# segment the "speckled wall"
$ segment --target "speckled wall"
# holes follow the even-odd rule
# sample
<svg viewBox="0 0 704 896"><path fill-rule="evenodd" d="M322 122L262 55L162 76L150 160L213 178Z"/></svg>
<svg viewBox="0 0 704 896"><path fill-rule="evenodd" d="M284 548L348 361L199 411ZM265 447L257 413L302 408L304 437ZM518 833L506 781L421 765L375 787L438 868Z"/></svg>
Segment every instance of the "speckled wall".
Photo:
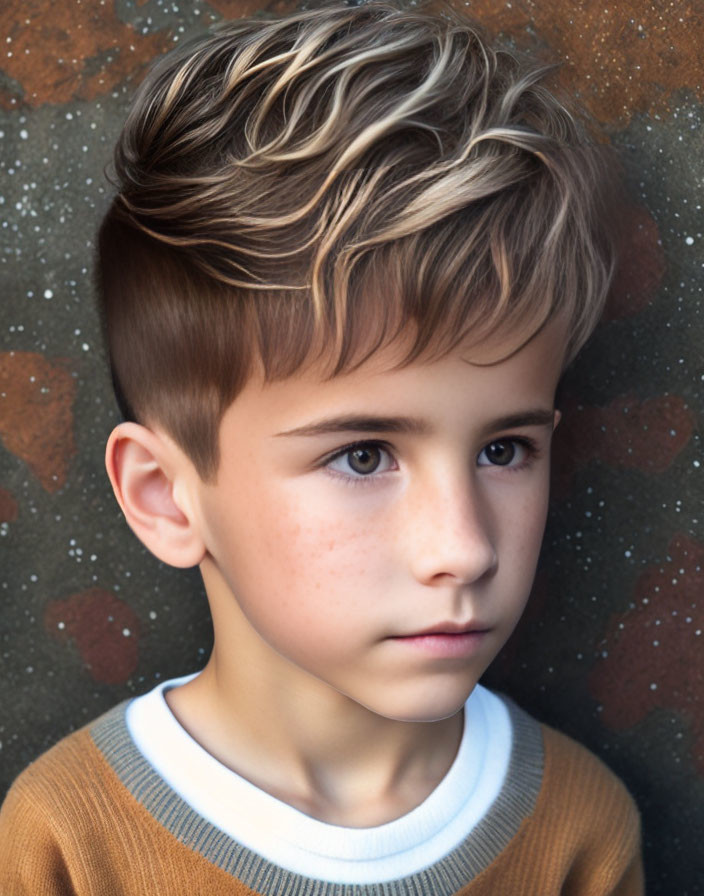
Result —
<svg viewBox="0 0 704 896"><path fill-rule="evenodd" d="M466 5L493 32L512 33L516 42L565 61L561 76L603 127L622 157L630 194L622 265L605 324L565 380L564 419L557 436L553 502L541 570L527 615L487 679L512 694L530 711L588 744L627 781L643 812L649 893L671 895L704 893L704 634L704 473L701 438L704 407L703 218L704 4L699 0L648 3L547 0L478 0ZM213 20L265 8L261 0L200 0L182 5L153 0L5 0L0 10L0 289L0 629L2 664L0 727L2 790L22 767L54 741L126 696L146 690L158 678L197 669L207 655L211 632L197 575L162 568L140 547L120 518L102 467L103 444L117 417L101 355L91 296L91 258L94 230L108 199L103 171L134 85L148 60Z"/></svg>

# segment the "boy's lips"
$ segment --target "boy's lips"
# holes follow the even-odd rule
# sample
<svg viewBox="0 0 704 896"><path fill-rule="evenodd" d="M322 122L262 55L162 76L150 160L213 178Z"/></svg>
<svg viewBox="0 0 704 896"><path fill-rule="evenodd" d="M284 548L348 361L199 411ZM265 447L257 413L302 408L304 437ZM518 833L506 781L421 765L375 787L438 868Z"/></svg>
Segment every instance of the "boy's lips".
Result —
<svg viewBox="0 0 704 896"><path fill-rule="evenodd" d="M460 635L484 633L490 630L490 626L476 621L465 623L443 622L418 631L396 636L398 638L418 638L427 636L442 635Z"/></svg>
<svg viewBox="0 0 704 896"><path fill-rule="evenodd" d="M450 622L443 622L412 633L391 637L393 642L425 655L443 659L465 659L470 657L479 649L490 630L490 626L477 622L462 624Z"/></svg>

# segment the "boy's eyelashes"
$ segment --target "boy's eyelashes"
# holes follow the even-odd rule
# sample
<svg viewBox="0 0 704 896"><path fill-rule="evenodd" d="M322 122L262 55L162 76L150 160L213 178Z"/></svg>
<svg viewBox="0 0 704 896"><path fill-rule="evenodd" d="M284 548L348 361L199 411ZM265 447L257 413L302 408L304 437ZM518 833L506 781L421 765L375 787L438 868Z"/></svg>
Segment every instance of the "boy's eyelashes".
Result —
<svg viewBox="0 0 704 896"><path fill-rule="evenodd" d="M361 440L344 446L324 458L320 465L336 476L349 480L358 481L370 478L374 475L399 469L391 447L385 442L375 440ZM541 454L541 448L535 440L525 436L515 436L511 435L491 440L479 453L476 460L477 466L484 467L492 466L509 470L519 470L526 467Z"/></svg>
<svg viewBox="0 0 704 896"><path fill-rule="evenodd" d="M527 466L540 455L540 448L537 442L527 437L510 436L493 440L481 451L477 458L477 466L490 466L505 467L512 470L520 470Z"/></svg>
<svg viewBox="0 0 704 896"><path fill-rule="evenodd" d="M344 446L323 460L322 466L335 475L346 480L359 481L369 478L373 474L384 472L398 468L390 447L383 442L370 440L364 440Z"/></svg>

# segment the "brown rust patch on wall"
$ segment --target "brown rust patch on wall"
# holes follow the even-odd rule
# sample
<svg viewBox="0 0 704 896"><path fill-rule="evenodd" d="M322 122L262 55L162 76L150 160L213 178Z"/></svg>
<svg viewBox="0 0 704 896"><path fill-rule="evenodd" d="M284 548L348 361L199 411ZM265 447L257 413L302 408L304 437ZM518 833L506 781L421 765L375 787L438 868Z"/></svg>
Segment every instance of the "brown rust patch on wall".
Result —
<svg viewBox="0 0 704 896"><path fill-rule="evenodd" d="M604 314L604 320L622 319L641 312L656 298L666 267L664 253L656 222L644 206L633 205L623 209L620 230L619 264Z"/></svg>
<svg viewBox="0 0 704 896"><path fill-rule="evenodd" d="M19 510L17 502L11 492L4 488L0 487L0 523L5 522L11 522L17 519Z"/></svg>
<svg viewBox="0 0 704 896"><path fill-rule="evenodd" d="M76 452L73 434L73 406L77 381L60 362L52 363L40 354L24 352L0 353L0 436L6 448L27 464L48 492L57 492L65 483L70 462Z"/></svg>
<svg viewBox="0 0 704 896"><path fill-rule="evenodd" d="M138 620L132 608L113 593L98 587L50 602L45 611L44 623L47 630L52 636L64 642L69 641L74 642L93 679L102 683L115 685L125 683L137 667L138 657Z"/></svg>
<svg viewBox="0 0 704 896"><path fill-rule="evenodd" d="M255 14L264 11L275 13L286 13L296 10L299 4L293 0L269 0L269 2L258 2L258 0L208 0L208 5L227 19L232 19Z"/></svg>
<svg viewBox="0 0 704 896"><path fill-rule="evenodd" d="M580 3L567 3L562 0L506 0L498 4L493 0L474 0L467 6L460 0L454 0L454 6L473 15L492 33L502 32L516 39L519 44L547 47L549 58L566 61L560 77L568 91L578 95L594 117L603 123L627 124L633 114L671 113L671 96L678 90L688 90L700 101L704 101L704 54L701 47L704 30L704 6L700 0L672 0L662 3L639 3L634 0L586 0Z"/></svg>
<svg viewBox="0 0 704 896"><path fill-rule="evenodd" d="M679 712L688 722L694 736L694 762L704 774L704 667L693 659L701 655L704 643L704 543L697 542L681 533L671 540L666 561L648 567L638 579L633 594L635 609L611 617L602 645L606 655L595 664L589 679L590 692L603 706L603 722L614 729L621 730L637 724L656 708Z"/></svg>
<svg viewBox="0 0 704 896"><path fill-rule="evenodd" d="M568 493L574 473L591 462L598 461L616 469L636 469L652 474L666 471L691 438L694 425L694 416L682 397L665 395L640 402L633 396L619 396L606 407L579 405L568 399L562 403L563 420L556 431L554 441L553 490L558 498Z"/></svg>
<svg viewBox="0 0 704 896"><path fill-rule="evenodd" d="M141 72L149 62L169 47L168 35L163 32L143 35L117 18L114 2L101 3L91 0L77 7L75 0L55 0L50 4L37 0L6 0L0 6L0 33L3 37L0 59L2 69L21 89L16 95L4 90L0 96L0 104L10 109L20 102L34 107L47 103L65 103L73 99L91 99L104 94Z"/></svg>

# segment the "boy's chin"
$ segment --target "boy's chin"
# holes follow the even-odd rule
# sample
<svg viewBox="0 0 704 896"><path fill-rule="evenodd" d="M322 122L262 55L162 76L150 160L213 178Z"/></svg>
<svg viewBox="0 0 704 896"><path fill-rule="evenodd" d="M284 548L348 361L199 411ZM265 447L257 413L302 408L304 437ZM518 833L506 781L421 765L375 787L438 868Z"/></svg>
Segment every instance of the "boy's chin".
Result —
<svg viewBox="0 0 704 896"><path fill-rule="evenodd" d="M453 717L461 711L476 686L476 681L471 687L460 689L440 689L436 692L420 697L386 701L377 700L361 704L374 714L390 721L412 723L429 723L440 722Z"/></svg>

